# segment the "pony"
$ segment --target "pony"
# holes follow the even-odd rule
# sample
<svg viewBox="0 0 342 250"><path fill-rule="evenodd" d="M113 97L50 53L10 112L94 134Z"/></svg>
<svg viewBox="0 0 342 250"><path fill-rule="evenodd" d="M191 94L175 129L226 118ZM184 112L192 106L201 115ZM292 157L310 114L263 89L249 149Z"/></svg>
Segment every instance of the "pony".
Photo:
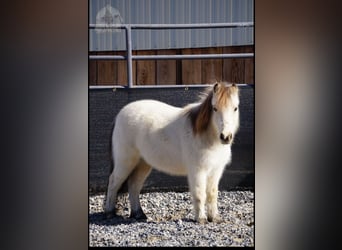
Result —
<svg viewBox="0 0 342 250"><path fill-rule="evenodd" d="M202 95L198 102L189 104L181 108L169 105L160 101L144 99L132 102L123 107L116 116L115 124L112 135L112 155L114 168L109 177L107 192L104 205L104 211L108 219L115 215L115 204L120 187L127 179L129 198L131 208L129 217L138 220L146 220L147 218L140 205L139 195L145 181L151 171L152 167L170 175L186 176L191 196L196 221L201 224L209 222L221 222L222 220L219 214L217 204L219 182L226 165L231 163L231 147L239 127L239 89L237 85L224 82L217 82L210 85Z"/></svg>

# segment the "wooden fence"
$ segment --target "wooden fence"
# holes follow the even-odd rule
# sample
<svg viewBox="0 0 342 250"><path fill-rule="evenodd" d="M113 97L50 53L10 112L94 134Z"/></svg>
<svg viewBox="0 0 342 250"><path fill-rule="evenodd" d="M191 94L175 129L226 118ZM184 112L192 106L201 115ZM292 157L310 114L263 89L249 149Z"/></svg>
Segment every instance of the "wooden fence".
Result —
<svg viewBox="0 0 342 250"><path fill-rule="evenodd" d="M215 81L226 81L230 82L254 84L254 58L234 58L230 59L208 59L186 60L133 60L133 83L136 85L165 85L188 84L196 84L211 83ZM89 86L100 85L126 85L128 80L127 75L126 60L89 60ZM199 54L246 53L254 53L254 45L248 46L218 47L205 48L163 50L133 51L133 55L165 55ZM107 52L90 52L89 55L125 55L126 51L115 51Z"/></svg>

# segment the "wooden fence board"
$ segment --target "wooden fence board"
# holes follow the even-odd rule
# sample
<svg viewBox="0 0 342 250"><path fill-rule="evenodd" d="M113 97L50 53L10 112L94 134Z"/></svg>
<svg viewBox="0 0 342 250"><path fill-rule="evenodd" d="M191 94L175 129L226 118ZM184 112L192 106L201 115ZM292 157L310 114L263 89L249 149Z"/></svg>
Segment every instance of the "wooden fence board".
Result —
<svg viewBox="0 0 342 250"><path fill-rule="evenodd" d="M182 73L182 84L200 84L202 83L202 79L201 68L202 67L201 60L182 60L182 67L181 65ZM201 54L201 49L183 49L181 54Z"/></svg>
<svg viewBox="0 0 342 250"><path fill-rule="evenodd" d="M126 85L128 81L127 76L127 64L126 60L117 60L116 67L117 65L117 79L115 83L116 84L125 86ZM124 56L127 54L124 52L120 51L116 53L116 55L120 55ZM133 65L137 62L133 61Z"/></svg>
<svg viewBox="0 0 342 250"><path fill-rule="evenodd" d="M161 85L176 84L177 75L176 66L176 60L157 60L156 62L157 66L156 75L157 83ZM169 55L174 55L176 54L176 50L158 50L157 54L160 55L168 54Z"/></svg>
<svg viewBox="0 0 342 250"><path fill-rule="evenodd" d="M96 85L98 81L97 80L97 60L89 60L88 69L89 74L88 77L89 81L89 85Z"/></svg>
<svg viewBox="0 0 342 250"><path fill-rule="evenodd" d="M116 72L115 62L111 60L112 61L106 60L98 60L97 65L97 72L98 70L97 76L97 80L98 84L107 85L112 85L116 82L117 70ZM99 52L98 55L113 55L113 53Z"/></svg>
<svg viewBox="0 0 342 250"><path fill-rule="evenodd" d="M244 60L246 59L237 58L239 59L233 58L235 59L224 59L223 62L223 80L225 81L237 83L244 83L245 81L244 77L245 75L244 70L245 72L245 67ZM234 47L229 47L223 48L223 53L242 53L241 46L238 46Z"/></svg>
<svg viewBox="0 0 342 250"><path fill-rule="evenodd" d="M202 83L213 83L217 81L221 81L222 79L222 59L208 59L206 60L202 60L202 70L201 68L202 74ZM210 48L206 49L203 49L202 52L204 54L222 54L222 48Z"/></svg>
<svg viewBox="0 0 342 250"><path fill-rule="evenodd" d="M245 61L245 70L244 68L245 76L245 83L253 84L254 82L254 58L246 58ZM248 46L247 45L244 49L245 53L253 53L254 51L254 47Z"/></svg>
<svg viewBox="0 0 342 250"><path fill-rule="evenodd" d="M156 83L156 71L155 67L156 63L154 60L138 60L136 64L136 70L137 80L136 84L139 85L155 85ZM152 55L155 53L152 51L139 51L138 50L137 55Z"/></svg>

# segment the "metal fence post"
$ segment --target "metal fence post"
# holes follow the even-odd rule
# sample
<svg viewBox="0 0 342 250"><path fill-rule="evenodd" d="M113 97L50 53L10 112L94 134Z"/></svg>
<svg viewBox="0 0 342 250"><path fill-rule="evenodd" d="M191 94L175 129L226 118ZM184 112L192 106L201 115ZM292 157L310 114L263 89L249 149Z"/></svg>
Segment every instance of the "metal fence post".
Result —
<svg viewBox="0 0 342 250"><path fill-rule="evenodd" d="M126 42L127 58L126 56L127 64L127 74L128 84L128 88L132 88L133 86L133 78L132 61L132 44L131 31L131 27L132 26L129 25L125 26L126 30Z"/></svg>

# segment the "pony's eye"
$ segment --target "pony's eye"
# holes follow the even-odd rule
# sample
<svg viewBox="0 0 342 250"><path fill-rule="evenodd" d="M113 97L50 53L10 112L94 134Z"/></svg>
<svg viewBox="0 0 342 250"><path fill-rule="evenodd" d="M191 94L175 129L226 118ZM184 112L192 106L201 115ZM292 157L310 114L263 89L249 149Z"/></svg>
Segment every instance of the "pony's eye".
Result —
<svg viewBox="0 0 342 250"><path fill-rule="evenodd" d="M238 108L236 107L235 106L234 111L237 111Z"/></svg>
<svg viewBox="0 0 342 250"><path fill-rule="evenodd" d="M216 112L217 112L217 108L215 107L213 107L213 111Z"/></svg>

